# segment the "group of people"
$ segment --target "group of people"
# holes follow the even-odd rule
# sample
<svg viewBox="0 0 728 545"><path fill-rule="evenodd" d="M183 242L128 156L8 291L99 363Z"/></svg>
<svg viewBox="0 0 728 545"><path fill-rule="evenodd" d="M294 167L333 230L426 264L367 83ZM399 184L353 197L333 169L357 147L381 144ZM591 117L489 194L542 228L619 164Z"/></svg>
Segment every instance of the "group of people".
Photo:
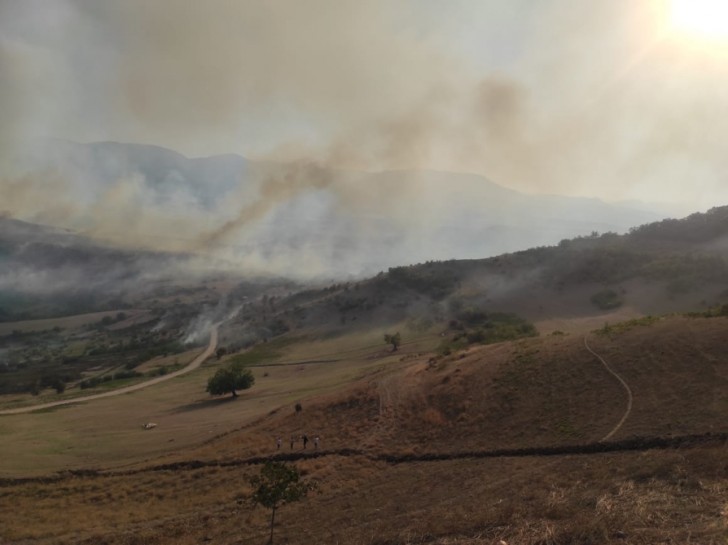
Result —
<svg viewBox="0 0 728 545"><path fill-rule="evenodd" d="M290 451L294 450L295 443L299 440L302 442L302 449L306 449L309 441L309 437L305 434L299 435L292 434L290 437ZM313 441L314 449L318 450L320 443L320 437L318 434L313 436ZM282 437L277 435L276 441L277 450L280 450L282 445Z"/></svg>

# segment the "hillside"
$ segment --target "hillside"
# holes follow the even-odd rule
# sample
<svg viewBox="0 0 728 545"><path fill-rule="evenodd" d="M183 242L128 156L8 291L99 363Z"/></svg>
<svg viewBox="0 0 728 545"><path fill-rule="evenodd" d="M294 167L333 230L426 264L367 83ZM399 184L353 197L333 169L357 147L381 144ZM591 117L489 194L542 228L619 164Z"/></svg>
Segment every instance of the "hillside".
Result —
<svg viewBox="0 0 728 545"><path fill-rule="evenodd" d="M725 507L728 503L725 462L728 362L725 358L728 318L675 317L626 324L605 334L589 334L589 343L628 383L635 397L631 413L602 454L578 445L595 445L621 419L627 399L619 384L584 347L582 336L551 336L473 349L430 363L431 355L404 350L398 359L385 354L374 357L382 362L339 391L303 398L303 411L297 415L290 403L237 424L201 445L128 466L123 471L66 473L37 480L3 481L0 492L4 538L11 543L181 543L261 543L267 534L266 513L247 504L247 479L269 455L294 461L306 478L318 481L318 489L307 501L282 508L276 533L280 542L298 544L315 542L462 545L506 543L516 545L607 543L722 543L726 530ZM240 412L271 395L281 369L272 365L255 368L259 381L269 372L268 385L235 403ZM286 438L303 433L322 435L322 452L304 454L299 441L290 455ZM284 436L284 453L276 453L275 435ZM228 408L198 407L195 412L236 410ZM558 446L576 446L558 455ZM650 438L663 437L666 449ZM695 433L692 439L667 440ZM64 503L63 517L57 509L58 501Z"/></svg>
<svg viewBox="0 0 728 545"><path fill-rule="evenodd" d="M164 309L173 301L198 304L217 304L225 293L237 286L237 296L242 297L265 290L272 286L285 286L292 290L296 285L287 279L245 274L226 261L207 258L188 253L142 250L117 247L71 231L25 222L0 215L0 322L37 319L93 312L140 307ZM226 285L225 289L209 289L214 284Z"/></svg>
<svg viewBox="0 0 728 545"><path fill-rule="evenodd" d="M392 332L402 329L406 341L423 334L440 336L434 352L445 355L466 347L554 332L584 332L611 322L652 314L699 311L725 304L728 299L727 248L728 208L722 207L680 220L668 220L636 227L624 236L608 233L562 241L557 245L483 259L436 262L392 268L369 279L301 290L294 282L275 278L245 278L233 270L225 274L200 266L193 255L111 249L74 233L3 218L0 240L4 268L0 274L0 320L12 324L19 320L102 311L112 312L106 320L131 308L151 312L145 326L159 332L154 343L182 343L200 335L206 322L233 313L220 329L220 346L232 355L273 339L324 338L375 331ZM82 381L82 373L96 365L99 350L108 356L104 361L133 365L141 355L125 353L150 335L143 330L105 331L110 324L95 324L98 331L90 340L88 330L53 332L22 333L27 325L19 324L0 339L6 382L2 392L35 391L35 383ZM79 365L59 367L66 360Z"/></svg>
<svg viewBox="0 0 728 545"><path fill-rule="evenodd" d="M515 545L643 543L722 543L728 527L725 453L728 403L728 319L726 315L726 208L634 228L627 235L603 234L562 241L559 245L479 260L433 262L391 269L369 279L295 291L294 285L273 282L260 291L250 282L206 285L225 305L219 308L220 346L227 350L190 373L139 392L0 418L4 436L0 485L0 538L9 543L134 544L262 543L267 535L267 513L250 507L248 481L270 457L291 462L319 486L309 500L282 508L275 534L284 543ZM97 336L89 339L86 326L69 329L65 344L84 342L118 351L101 354L110 360L138 360L136 340L154 322L116 322L91 315ZM256 384L237 399L208 397L204 385L215 370L236 360L252 369ZM169 322L153 342L180 335L187 317L177 312L200 304L196 294L184 303L172 292L160 303ZM320 452L302 451L301 434L321 435ZM397 352L383 343L382 333L402 331L402 343ZM160 354L138 368L153 374L170 360ZM3 341L23 345L26 334L6 336ZM32 403L28 393L4 403ZM81 358L77 366L92 366L98 360ZM179 354L184 363L198 352ZM275 437L284 439L278 452Z"/></svg>
<svg viewBox="0 0 728 545"><path fill-rule="evenodd" d="M556 335L468 348L445 357L404 348L401 354L379 354L379 358L390 356L387 365L363 375L356 388L307 407L301 415L268 416L252 428L240 432L239 439L228 437L198 451L202 457L251 456L266 453L268 438L279 433L286 437L310 428L322 431L328 448L370 448L391 452L434 452L441 453L597 442L608 434L624 413L626 402L624 388L585 347L583 335ZM612 439L683 435L728 431L724 416L728 406L728 317L668 317L628 321L587 335L590 347L612 365L629 385L635 398L630 416ZM261 362L259 371L275 369Z"/></svg>
<svg viewBox="0 0 728 545"><path fill-rule="evenodd" d="M665 220L636 227L626 234L605 233L561 241L558 245L527 250L485 259L438 261L389 269L368 280L336 284L323 289L298 292L288 297L280 297L251 313L242 312L236 328L259 322L261 311L267 320L280 320L288 329L322 327L344 330L373 324L386 325L407 321L411 327L452 329L454 319L458 330L483 327L488 314L513 313L536 324L542 333L565 329L589 330L607 322L646 315L701 310L727 303L728 294L728 207L720 207L679 220Z"/></svg>

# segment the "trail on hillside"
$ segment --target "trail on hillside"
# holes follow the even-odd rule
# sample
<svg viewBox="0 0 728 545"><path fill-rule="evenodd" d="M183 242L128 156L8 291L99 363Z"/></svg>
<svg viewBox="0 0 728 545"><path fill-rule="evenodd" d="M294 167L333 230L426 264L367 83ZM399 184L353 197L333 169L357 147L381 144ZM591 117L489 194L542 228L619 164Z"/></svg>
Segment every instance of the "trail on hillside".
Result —
<svg viewBox="0 0 728 545"><path fill-rule="evenodd" d="M614 376L622 385L626 391L628 399L626 411L619 422L617 424L609 433L600 440L600 442L608 441L622 426L631 413L633 401L633 394L628 384L624 381L622 377L615 372L607 363L604 358L595 352L588 344L586 335L583 337L585 348L601 362L608 372Z"/></svg>
<svg viewBox="0 0 728 545"><path fill-rule="evenodd" d="M165 375L139 383L102 393L30 406L13 409L9 409L0 411L0 415L10 415L26 413L59 406L72 404L116 396L136 391L177 377L190 372L198 368L207 358L213 354L217 347L218 337L218 330L219 322L211 327L209 344L204 351L185 367L181 369Z"/></svg>

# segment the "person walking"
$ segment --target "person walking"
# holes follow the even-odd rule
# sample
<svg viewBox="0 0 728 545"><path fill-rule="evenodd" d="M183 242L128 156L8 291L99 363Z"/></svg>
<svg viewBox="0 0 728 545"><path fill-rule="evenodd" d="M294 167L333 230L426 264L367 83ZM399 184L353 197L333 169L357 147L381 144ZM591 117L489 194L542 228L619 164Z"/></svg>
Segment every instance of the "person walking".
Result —
<svg viewBox="0 0 728 545"><path fill-rule="evenodd" d="M281 436L277 436L276 438L276 442L277 450L281 450L282 440Z"/></svg>
<svg viewBox="0 0 728 545"><path fill-rule="evenodd" d="M314 442L314 446L315 450L318 450L319 446L320 438L318 434L316 435L315 435L313 440Z"/></svg>
<svg viewBox="0 0 728 545"><path fill-rule="evenodd" d="M292 451L294 448L294 446L296 439L295 435L292 434L290 437L290 450Z"/></svg>
<svg viewBox="0 0 728 545"><path fill-rule="evenodd" d="M306 449L307 443L308 443L308 439L307 435L304 434L302 437L303 445L303 449Z"/></svg>

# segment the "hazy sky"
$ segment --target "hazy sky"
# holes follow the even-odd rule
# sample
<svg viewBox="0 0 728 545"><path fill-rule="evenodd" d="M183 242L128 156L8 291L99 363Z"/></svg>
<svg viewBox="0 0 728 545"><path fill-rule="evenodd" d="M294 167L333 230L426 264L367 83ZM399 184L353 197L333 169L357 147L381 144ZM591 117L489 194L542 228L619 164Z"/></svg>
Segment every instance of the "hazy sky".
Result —
<svg viewBox="0 0 728 545"><path fill-rule="evenodd" d="M728 202L728 45L672 28L667 0L205 0L0 0L0 144L4 150L22 148L32 138L51 136L85 142L105 140L157 144L194 156L234 152L251 158L306 159L329 165L361 169L426 168L483 174L498 183L521 191L672 202L689 212Z"/></svg>

